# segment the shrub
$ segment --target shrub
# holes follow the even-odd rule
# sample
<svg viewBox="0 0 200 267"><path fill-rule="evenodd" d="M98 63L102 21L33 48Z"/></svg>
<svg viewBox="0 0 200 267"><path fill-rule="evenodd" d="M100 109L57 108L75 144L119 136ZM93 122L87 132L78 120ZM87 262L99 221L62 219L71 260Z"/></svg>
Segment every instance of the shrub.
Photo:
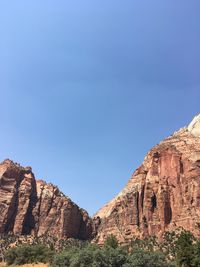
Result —
<svg viewBox="0 0 200 267"><path fill-rule="evenodd" d="M175 259L177 247L177 240L179 236L179 233L174 232L176 231L170 231L172 232L166 231L163 237L163 241L159 246L162 252L166 255L168 259Z"/></svg>
<svg viewBox="0 0 200 267"><path fill-rule="evenodd" d="M14 264L19 265L25 264L28 263L33 263L42 262L44 263L51 262L54 252L47 247L43 245L29 245L25 244L27 245L22 245L18 247L9 248L5 255L5 259L8 265Z"/></svg>
<svg viewBox="0 0 200 267"><path fill-rule="evenodd" d="M104 263L106 264L96 265L98 266L109 267L111 266L116 267L120 267L124 266L125 263L126 265L128 258L128 254L126 249L122 247L112 248L114 247L104 247L101 252L104 259Z"/></svg>
<svg viewBox="0 0 200 267"><path fill-rule="evenodd" d="M72 249L68 249L65 251L55 256L53 263L53 267L104 267L121 267L126 263L127 257L127 252L122 248L117 248L115 249L111 247L106 247L102 248L102 249L97 246L93 245L87 245L89 246L85 247L77 249L78 248Z"/></svg>
<svg viewBox="0 0 200 267"><path fill-rule="evenodd" d="M74 255L78 253L79 248L75 247L70 247L72 248L69 248L65 250L60 253L55 255L53 260L52 265L54 267L66 267L70 266L70 264Z"/></svg>
<svg viewBox="0 0 200 267"><path fill-rule="evenodd" d="M173 266L172 263L167 262L164 254L160 252L148 251L140 249L135 249L128 258L128 262L122 267L171 267Z"/></svg>
<svg viewBox="0 0 200 267"><path fill-rule="evenodd" d="M112 234L110 235L109 235L105 241L104 246L106 247L110 247L114 248L114 249L118 247L118 241L116 237Z"/></svg>
<svg viewBox="0 0 200 267"><path fill-rule="evenodd" d="M194 243L194 237L192 233L188 231L182 231L180 235L177 240L176 245L176 259L178 267L183 267L181 266L187 267L191 267L193 266L194 250L193 241Z"/></svg>
<svg viewBox="0 0 200 267"><path fill-rule="evenodd" d="M94 250L99 248L93 245L89 245L86 247L79 248L77 247L69 247L60 253L56 255L55 256L52 265L54 267L61 267L84 266L91 266L93 259Z"/></svg>
<svg viewBox="0 0 200 267"><path fill-rule="evenodd" d="M194 246L193 251L193 255L194 253L192 261L193 265L191 266L200 267L200 239L199 239Z"/></svg>
<svg viewBox="0 0 200 267"><path fill-rule="evenodd" d="M155 251L153 250L159 246L157 240L155 236L150 236L152 237L148 237L142 240L137 238L136 238L132 240L130 245L132 249L132 250L139 249L150 251Z"/></svg>

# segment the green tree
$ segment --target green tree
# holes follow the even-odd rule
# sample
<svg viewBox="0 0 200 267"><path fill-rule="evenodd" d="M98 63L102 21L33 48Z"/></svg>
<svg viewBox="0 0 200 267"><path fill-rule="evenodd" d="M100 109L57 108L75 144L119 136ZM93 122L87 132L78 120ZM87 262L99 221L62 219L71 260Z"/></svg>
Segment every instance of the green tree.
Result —
<svg viewBox="0 0 200 267"><path fill-rule="evenodd" d="M199 239L194 246L193 251L193 255L192 264L193 264L192 266L196 267L200 267L200 239Z"/></svg>
<svg viewBox="0 0 200 267"><path fill-rule="evenodd" d="M136 238L132 240L130 246L132 250L139 249L150 251L153 251L158 248L158 244L157 239L155 236L151 236L142 240L137 238Z"/></svg>
<svg viewBox="0 0 200 267"><path fill-rule="evenodd" d="M174 232L176 231L170 231L172 232L166 231L163 237L163 242L159 244L159 247L162 252L166 255L168 259L175 259L177 247L177 240L179 236L179 233Z"/></svg>
<svg viewBox="0 0 200 267"><path fill-rule="evenodd" d="M114 248L114 249L118 247L118 241L116 237L112 234L108 236L104 243L104 247L110 247Z"/></svg>
<svg viewBox="0 0 200 267"><path fill-rule="evenodd" d="M43 245L29 245L25 244L18 247L15 247L8 249L5 255L5 259L8 265L14 264L19 265L25 264L28 263L33 263L42 262L44 263L51 262L54 252L47 247Z"/></svg>
<svg viewBox="0 0 200 267"><path fill-rule="evenodd" d="M109 247L109 246L101 248L95 245L94 245L89 244L91 245L89 245L85 247L73 250L68 249L58 255L56 255L52 265L53 265L53 267L85 267L123 267L123 265L127 262L127 258L128 256L126 250L121 247L115 248Z"/></svg>
<svg viewBox="0 0 200 267"><path fill-rule="evenodd" d="M93 266L94 258L94 252L99 249L99 248L93 245L88 245L88 246L82 249L77 250L77 253L74 254L70 261L70 267L91 267Z"/></svg>
<svg viewBox="0 0 200 267"><path fill-rule="evenodd" d="M77 253L78 255L78 252L80 249L76 247L68 247L68 248L59 253L55 255L53 260L52 265L54 267L69 267L74 256L75 257Z"/></svg>
<svg viewBox="0 0 200 267"><path fill-rule="evenodd" d="M106 265L101 265L99 266L106 267L112 267L110 266L116 267L120 267L124 266L125 263L126 265L128 258L128 254L126 249L122 247L112 248L114 247L105 247L102 249L102 253L105 259L106 259L105 264Z"/></svg>
<svg viewBox="0 0 200 267"><path fill-rule="evenodd" d="M193 241L194 243L194 237L192 233L188 231L182 231L176 242L176 260L178 267L191 267L193 266L194 250Z"/></svg>
<svg viewBox="0 0 200 267"><path fill-rule="evenodd" d="M171 263L166 261L165 255L164 254L160 252L148 251L141 249L135 249L131 254L128 259L126 264L123 265L123 267L170 267L175 266Z"/></svg>

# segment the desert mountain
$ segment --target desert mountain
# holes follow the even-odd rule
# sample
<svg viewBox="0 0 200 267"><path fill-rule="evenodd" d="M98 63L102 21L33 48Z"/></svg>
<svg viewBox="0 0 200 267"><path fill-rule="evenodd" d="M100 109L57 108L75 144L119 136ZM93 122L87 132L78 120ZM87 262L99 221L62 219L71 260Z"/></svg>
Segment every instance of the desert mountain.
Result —
<svg viewBox="0 0 200 267"><path fill-rule="evenodd" d="M47 233L59 237L86 239L90 238L92 230L92 223L86 211L80 208L67 197L62 194L57 187L51 184L48 184L41 180L36 180L30 167L24 168L10 160L5 160L0 165L0 233L2 234L12 233L16 235L42 235Z"/></svg>
<svg viewBox="0 0 200 267"><path fill-rule="evenodd" d="M112 200L97 212L94 218L95 227L97 230L96 242L101 244L109 234L114 234L122 243L130 241L134 237L144 238L150 235L154 235L161 237L165 231L182 227L196 234L200 234L195 225L200 221L200 115L197 115L189 125L189 126L181 129L170 136L151 149L145 158L142 164L134 173L123 190Z"/></svg>
<svg viewBox="0 0 200 267"><path fill-rule="evenodd" d="M95 242L102 244L108 235L113 234L117 237L120 242L125 243L130 241L134 237L144 238L150 235L154 235L161 237L165 231L172 230L182 227L198 235L199 231L196 227L197 223L200 222L200 115L197 115L188 126L179 130L151 149L145 158L142 164L134 173L123 190L112 200L97 212L92 221L87 212L80 208L67 197L63 195L57 187L51 184L48 184L41 180L36 180L30 166L25 168L10 160L3 161L0 165L0 234L12 233L18 235L34 235L39 236L47 233L62 238L69 238L90 239L95 234Z"/></svg>

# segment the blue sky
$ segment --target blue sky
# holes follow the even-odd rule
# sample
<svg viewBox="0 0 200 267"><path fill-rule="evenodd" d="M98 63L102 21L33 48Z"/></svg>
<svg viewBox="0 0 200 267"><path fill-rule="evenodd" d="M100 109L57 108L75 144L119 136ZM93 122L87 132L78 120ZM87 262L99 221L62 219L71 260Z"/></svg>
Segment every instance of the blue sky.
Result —
<svg viewBox="0 0 200 267"><path fill-rule="evenodd" d="M120 191L126 183L134 170L141 164L147 151L165 137L189 122L195 114L200 112L199 100L200 96L200 0L135 1L131 0L122 1L116 0L104 1L84 0L66 1L66 0L0 1L0 112L1 116L0 147L0 160L10 158L24 166L31 165L36 177L58 185L61 190L79 205L87 210L91 215Z"/></svg>

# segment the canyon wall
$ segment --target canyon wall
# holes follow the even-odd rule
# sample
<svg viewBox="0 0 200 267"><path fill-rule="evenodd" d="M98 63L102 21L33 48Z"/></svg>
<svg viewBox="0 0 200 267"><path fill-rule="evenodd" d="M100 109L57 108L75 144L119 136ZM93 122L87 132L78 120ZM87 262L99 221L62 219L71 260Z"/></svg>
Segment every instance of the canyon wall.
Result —
<svg viewBox="0 0 200 267"><path fill-rule="evenodd" d="M110 234L114 234L121 243L126 243L131 241L134 237L143 238L151 235L155 235L160 239L164 232L176 229L182 227L193 232L196 236L200 233L197 225L200 221L200 115L197 115L187 127L181 129L161 142L149 151L140 167L134 173L123 190L119 194L96 213L92 221L87 212L80 208L67 197L55 186L47 183L41 180L36 180L30 166L25 168L9 160L3 161L0 165L0 234L12 233L18 235L32 235L39 236L47 233L60 238L76 238L84 240L88 240L95 236L94 241L99 244L103 244L105 240Z"/></svg>
<svg viewBox="0 0 200 267"><path fill-rule="evenodd" d="M95 242L102 244L108 235L113 234L123 243L129 242L133 237L143 238L151 235L155 235L161 238L164 232L176 229L182 227L193 232L194 234L199 235L199 231L196 226L200 219L200 114L193 119L189 126L179 130L156 146L147 154L141 166L136 170L124 189L112 200L97 212L94 218L95 226L97 234Z"/></svg>
<svg viewBox="0 0 200 267"><path fill-rule="evenodd" d="M3 234L12 233L18 235L42 235L47 233L58 237L75 238L83 239L83 240L91 238L92 228L92 222L87 213L87 212L80 208L67 197L62 194L57 187L51 184L48 184L40 180L36 181L33 173L30 167L24 168L10 160L6 160L0 164L0 233L5 233Z"/></svg>

